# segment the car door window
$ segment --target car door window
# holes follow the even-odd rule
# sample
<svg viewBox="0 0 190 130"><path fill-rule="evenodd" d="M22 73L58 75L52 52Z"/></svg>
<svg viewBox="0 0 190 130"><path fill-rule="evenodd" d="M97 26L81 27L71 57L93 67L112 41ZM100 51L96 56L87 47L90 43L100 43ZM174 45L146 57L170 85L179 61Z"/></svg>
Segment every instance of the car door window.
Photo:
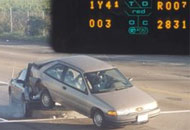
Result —
<svg viewBox="0 0 190 130"><path fill-rule="evenodd" d="M79 72L74 70L70 68L68 68L65 74L64 80L64 84L65 83L72 87L73 88L74 88L80 91L85 92L86 91L86 87L84 83L83 77L82 76Z"/></svg>
<svg viewBox="0 0 190 130"><path fill-rule="evenodd" d="M25 69L23 70L19 73L19 74L17 78L17 80L22 80L23 82L26 78L26 74L27 70Z"/></svg>
<svg viewBox="0 0 190 130"><path fill-rule="evenodd" d="M52 77L60 81L63 81L64 70L65 72L66 68L64 65L60 64L58 64L54 65L54 66L49 68L49 69L44 72L51 77Z"/></svg>

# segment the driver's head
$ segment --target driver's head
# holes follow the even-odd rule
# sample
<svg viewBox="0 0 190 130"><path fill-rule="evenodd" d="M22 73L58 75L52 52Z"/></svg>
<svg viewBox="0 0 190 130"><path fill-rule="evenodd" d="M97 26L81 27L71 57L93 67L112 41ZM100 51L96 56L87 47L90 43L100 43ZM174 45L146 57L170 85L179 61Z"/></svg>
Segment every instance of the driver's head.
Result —
<svg viewBox="0 0 190 130"><path fill-rule="evenodd" d="M69 71L66 73L67 80L68 79L69 80L73 80L74 79L74 75L73 72Z"/></svg>
<svg viewBox="0 0 190 130"><path fill-rule="evenodd" d="M63 68L61 66L57 66L59 67L56 67L56 72L58 72L62 73L63 72Z"/></svg>

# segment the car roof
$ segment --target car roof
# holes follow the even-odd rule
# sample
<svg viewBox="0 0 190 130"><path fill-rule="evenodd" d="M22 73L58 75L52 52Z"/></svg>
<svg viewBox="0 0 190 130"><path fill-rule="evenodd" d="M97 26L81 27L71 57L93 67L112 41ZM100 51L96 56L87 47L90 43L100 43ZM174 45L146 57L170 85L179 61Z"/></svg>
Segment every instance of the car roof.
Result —
<svg viewBox="0 0 190 130"><path fill-rule="evenodd" d="M80 70L80 71L84 73L89 72L93 72L103 70L115 68L113 66L105 62L89 56L83 55L77 55L75 56L68 56L55 59L51 60L42 61L38 62L35 62L36 65L40 66L44 66L50 63L55 62L63 63L67 64L67 65Z"/></svg>
<svg viewBox="0 0 190 130"><path fill-rule="evenodd" d="M66 57L58 60L65 63L73 67L80 69L80 71L87 72L93 72L102 70L111 69L115 68L111 65L105 62L89 56L81 55L76 55L78 56L74 56Z"/></svg>

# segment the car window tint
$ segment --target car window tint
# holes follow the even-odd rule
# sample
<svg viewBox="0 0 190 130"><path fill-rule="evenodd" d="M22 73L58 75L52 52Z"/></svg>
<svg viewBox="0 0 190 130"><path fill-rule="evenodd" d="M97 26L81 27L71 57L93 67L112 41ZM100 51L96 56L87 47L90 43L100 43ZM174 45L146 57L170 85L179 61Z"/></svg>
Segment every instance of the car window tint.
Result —
<svg viewBox="0 0 190 130"><path fill-rule="evenodd" d="M84 74L86 82L89 88L92 93L99 93L104 92L115 91L132 87L132 84L122 75L118 69L111 69L107 70L103 70L95 72L89 72L85 74Z"/></svg>
<svg viewBox="0 0 190 130"><path fill-rule="evenodd" d="M84 85L84 81L82 75L78 72L74 70L69 68L66 72L65 75L64 82L72 87L81 91L85 92L86 88L85 83Z"/></svg>
<svg viewBox="0 0 190 130"><path fill-rule="evenodd" d="M46 71L45 73L50 76L60 81L63 81L63 75L66 68L66 67L60 64L56 64L58 65L55 65L47 70Z"/></svg>
<svg viewBox="0 0 190 130"><path fill-rule="evenodd" d="M24 70L20 72L17 78L19 80L20 80L24 81L26 78L26 74L27 70L25 68Z"/></svg>
<svg viewBox="0 0 190 130"><path fill-rule="evenodd" d="M106 70L105 75L110 77L114 77L114 79L119 81L126 82L126 80L121 73L117 70L118 71L107 71Z"/></svg>

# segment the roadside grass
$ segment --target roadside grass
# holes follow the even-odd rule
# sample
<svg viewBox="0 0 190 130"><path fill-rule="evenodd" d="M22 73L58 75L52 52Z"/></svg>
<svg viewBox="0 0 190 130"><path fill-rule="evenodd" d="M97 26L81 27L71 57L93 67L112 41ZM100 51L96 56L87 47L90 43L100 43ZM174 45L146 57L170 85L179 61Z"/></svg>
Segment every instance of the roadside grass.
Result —
<svg viewBox="0 0 190 130"><path fill-rule="evenodd" d="M0 34L0 40L7 41L7 40L10 41L19 41L34 42L40 42L47 43L49 41L49 37L48 36L44 36L40 35L41 36L28 36L21 33L15 32L13 33L4 33Z"/></svg>

